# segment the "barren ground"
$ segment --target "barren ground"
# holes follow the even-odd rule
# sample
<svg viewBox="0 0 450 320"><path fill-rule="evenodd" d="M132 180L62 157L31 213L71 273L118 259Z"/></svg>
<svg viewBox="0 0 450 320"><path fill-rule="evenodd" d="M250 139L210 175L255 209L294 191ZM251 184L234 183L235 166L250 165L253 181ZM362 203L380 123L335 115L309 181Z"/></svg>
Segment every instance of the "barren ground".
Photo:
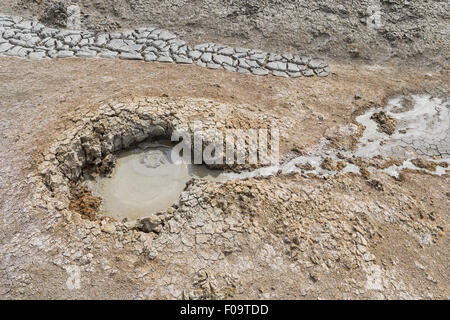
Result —
<svg viewBox="0 0 450 320"><path fill-rule="evenodd" d="M0 56L0 106L1 110L0 145L0 294L2 298L108 298L132 299L137 298L393 298L449 299L449 178L409 171L397 180L383 173L368 177L349 173L326 178L295 174L234 181L220 184L198 181L186 189L185 197L199 200L193 204L182 199L178 208L172 211L159 234L125 230L108 221L90 221L67 209L68 203L54 204L50 191L42 190L37 169L53 143L78 124L73 119L94 117L104 103L124 103L124 108L149 99L149 103L210 106L200 113L204 119L214 118L214 106L227 106L236 111L236 120L245 122L260 114L291 120L280 148L286 157L293 150L314 150L323 136L342 149L353 149L361 130L351 136L339 134L339 129L356 123L355 117L372 107L384 106L389 98L412 93L427 93L448 100L450 78L446 72L426 72L392 66L330 63L332 73L326 78L282 79L270 76L258 77L188 66L115 60L91 60L75 59L31 61ZM72 265L81 268L81 287L72 290L67 283ZM376 179L383 188L374 187L370 179Z"/></svg>
<svg viewBox="0 0 450 320"><path fill-rule="evenodd" d="M421 1L386 0L317 0L312 2L307 0L231 0L224 1L212 0L85 0L70 1L47 0L3 0L0 4L0 12L7 14L15 14L28 18L37 18L46 23L62 23L57 19L47 19L46 12L47 7L55 2L75 3L80 6L82 15L82 26L91 30L108 31L150 26L161 27L173 31L190 43L216 42L228 45L285 52L301 52L307 54L348 61L354 60L381 63L387 61L393 61L398 64L412 64L416 67L434 68L438 70L449 66L449 2L441 0Z"/></svg>

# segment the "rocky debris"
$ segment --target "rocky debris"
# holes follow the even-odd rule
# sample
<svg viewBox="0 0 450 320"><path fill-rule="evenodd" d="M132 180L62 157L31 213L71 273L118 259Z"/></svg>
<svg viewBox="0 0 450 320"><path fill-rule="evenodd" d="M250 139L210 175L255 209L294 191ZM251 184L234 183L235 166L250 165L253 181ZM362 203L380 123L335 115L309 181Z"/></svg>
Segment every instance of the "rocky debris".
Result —
<svg viewBox="0 0 450 320"><path fill-rule="evenodd" d="M374 113L371 117L370 119L374 120L378 125L378 130L385 133L389 135L391 135L395 132L396 124L396 119L388 115L383 111L379 111L381 112Z"/></svg>
<svg viewBox="0 0 450 320"><path fill-rule="evenodd" d="M0 54L33 59L47 58L66 58L70 57L91 58L95 57L108 58L118 58L126 60L136 60L155 61L168 63L189 64L195 63L199 66L211 69L223 69L234 72L264 76L271 74L275 76L290 78L317 76L322 77L327 76L330 71L328 65L322 60L299 55L268 53L258 50L243 48L234 48L214 43L206 43L192 47L176 37L176 35L166 30L154 28L141 28L108 34L96 33L79 29L79 7L75 5L68 6L63 2L56 2L49 6L42 21L70 29L62 30L48 28L36 21L30 21L14 20L11 16L0 15Z"/></svg>
<svg viewBox="0 0 450 320"><path fill-rule="evenodd" d="M340 171L347 165L342 161L338 161L332 158L327 157L327 158L324 159L321 165L321 168L330 171Z"/></svg>
<svg viewBox="0 0 450 320"><path fill-rule="evenodd" d="M84 187L79 190L75 189L72 190L72 195L74 198L69 205L69 209L74 211L80 213L83 218L93 221L97 219L97 212L99 208L102 200L98 197L93 196L91 192L87 187Z"/></svg>
<svg viewBox="0 0 450 320"><path fill-rule="evenodd" d="M56 2L52 2L45 10L42 20L43 23L51 24L60 27L66 27L67 25L68 12L68 8L65 2L63 1L58 1Z"/></svg>
<svg viewBox="0 0 450 320"><path fill-rule="evenodd" d="M422 158L411 159L410 161L412 164L419 168L425 169L433 172L436 171L437 166L442 166L440 167L446 168L448 167L448 163L444 162L435 162L426 160Z"/></svg>
<svg viewBox="0 0 450 320"><path fill-rule="evenodd" d="M152 232L157 234L161 232L162 230L163 219L162 217L157 215L153 215L153 216L143 219L139 220L136 225L137 229L143 232L148 233Z"/></svg>

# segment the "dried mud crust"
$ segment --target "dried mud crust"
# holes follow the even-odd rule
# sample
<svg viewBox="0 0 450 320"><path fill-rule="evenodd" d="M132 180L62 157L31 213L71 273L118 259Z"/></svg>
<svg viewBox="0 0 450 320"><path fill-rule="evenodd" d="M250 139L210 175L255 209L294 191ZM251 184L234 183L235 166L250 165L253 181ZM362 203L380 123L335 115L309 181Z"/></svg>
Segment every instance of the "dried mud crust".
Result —
<svg viewBox="0 0 450 320"><path fill-rule="evenodd" d="M134 225L107 218L96 219L93 214L99 203L99 199L91 196L87 190L74 191L69 187L86 175L95 174L113 154L147 139L167 136L174 129L185 127L200 115L209 114L213 103L216 113L205 123L227 123L227 115L236 116L236 106L195 99L177 101L165 98L144 98L121 102L115 101L101 105L96 112L78 120L74 119L75 126L51 147L40 168L45 191L35 196L44 203L48 211L62 216L65 228L75 228L88 244L106 236L112 238L136 270L136 281L154 284L137 293L137 298L223 299L244 297L273 298L291 298L325 296L330 284L345 278L360 279L359 285L349 282L340 282L341 290L332 294L333 298L364 297L420 297L422 285L412 288L402 287L397 278L399 261L385 258L377 249L385 243L387 234L395 228L421 248L446 242L446 219L440 213L444 212L446 178L436 178L436 193L427 199L415 197L417 182L406 176L399 182L379 172L374 180L369 171L362 175L344 174L322 178L309 174L291 174L218 183L195 179L188 183L177 204ZM380 158L361 160L342 158L340 162L325 158L321 165L330 170L339 170L342 161L356 163L361 166L386 167L395 160ZM241 111L241 124L255 125L260 120L255 113ZM163 274L150 271L158 264L169 265ZM433 290L442 298L447 294L445 287ZM65 265L65 259L55 259L55 265ZM85 257L92 263L94 257ZM124 272L133 272L125 266Z"/></svg>
<svg viewBox="0 0 450 320"><path fill-rule="evenodd" d="M63 141L69 131L82 125L80 115L88 121L98 114L99 101L115 96L126 96L117 101L129 107L134 103L127 96L170 96L172 100L181 100L187 109L195 100L202 99L208 107L199 112L202 119L219 105L233 106L233 117L245 119L240 112L261 113L269 119L276 118L290 129L283 155L294 148L307 155L324 135L333 146L350 149L361 133L353 118L375 106L384 106L390 97L440 88L445 92L449 82L444 74L423 74L415 71L401 72L385 68L339 65L338 73L318 81L308 78L297 81L272 77L258 78L186 66L137 63L126 61L92 61L75 59L34 62L1 58L2 65L1 85L3 116L0 153L1 169L2 220L0 238L0 292L4 297L20 299L31 298L111 299L202 298L214 297L295 299L312 298L395 298L446 299L450 298L448 264L448 209L450 198L448 177L405 171L403 179L397 181L383 173L369 172L369 178L378 180L384 189L371 187L366 177L353 174L322 178L307 174L284 175L233 182L226 186L227 198L221 196L223 185L198 181L189 185L182 197L179 208L171 208L151 221L150 233L139 232L120 223L106 219L91 221L68 209L68 201L56 198L43 183L35 164L43 161L53 143ZM73 266L81 269L80 289L71 290L66 286ZM372 165L389 166L389 159L371 159ZM297 199L298 206L290 208L285 199ZM260 205L274 212L264 212L252 204L253 199ZM322 238L334 241L330 247L322 245ZM333 257L341 259L355 268L350 269ZM259 189L265 196L249 197ZM326 253L327 259L319 260L321 251ZM364 242L358 252L357 242ZM364 260L364 246L369 253ZM294 238L304 233L305 239ZM356 92L362 99L354 100ZM354 226L359 229L347 233Z"/></svg>
<svg viewBox="0 0 450 320"><path fill-rule="evenodd" d="M201 120L205 130L212 128L222 131L235 128L244 129L262 128L270 130L271 125L281 129L283 124L279 121L273 120L269 127L265 123L265 118L263 114L243 111L239 105L219 104L204 100L173 100L166 98L144 98L136 99L132 102L111 102L100 106L96 114L88 114L87 118L72 119L76 124L75 128L62 133L61 139L51 146L49 150L44 156L45 160L39 165L39 171L45 185L54 197L70 202L69 209L78 212L85 218L96 220L96 216L101 200L80 184L83 180L100 175L106 175L114 169L116 155L121 151L127 150L145 141L170 140L174 130L192 132L192 126L196 120ZM222 164L224 165L210 165L216 169L237 170L256 168L256 165ZM209 136L205 135L202 142L205 146L212 142Z"/></svg>
<svg viewBox="0 0 450 320"><path fill-rule="evenodd" d="M245 45L255 49L264 47L280 51L303 51L339 59L354 58L372 61L384 61L390 58L398 63L415 64L424 63L431 66L441 66L448 68L449 52L446 35L449 4L445 1L402 1L392 0L386 1L370 0L346 1L322 0L313 2L304 0L290 1L268 0L249 0L227 1L205 0L198 1L150 0L135 1L123 0L80 0L75 3L81 7L83 27L93 30L107 31L152 25L176 31L189 41L198 43L210 41L239 46ZM41 18L45 16L45 11L53 1L4 0L0 5L0 12ZM378 13L381 21L375 22Z"/></svg>
<svg viewBox="0 0 450 320"><path fill-rule="evenodd" d="M220 131L231 129L269 128L273 126L285 134L280 143L284 146L288 146L286 132L295 122L282 117L275 119L267 127L266 116L258 111L250 111L248 106L221 104L199 99L183 100L173 100L166 97L160 98L141 98L105 103L98 108L97 112L88 114L87 117L73 118L72 121L76 123L75 127L63 133L61 138L51 146L48 152L44 154L45 161L40 164L39 171L45 185L53 196L69 204L69 209L79 213L84 218L94 220L104 218L97 215L101 199L92 195L81 182L99 175L108 175L114 167L116 155L120 152L135 147L146 141L169 140L173 131L188 131L192 136L192 128L197 120L202 120L203 129L213 128ZM336 139L321 139L323 146L316 155L322 159L319 165L322 170L320 174L315 172L316 168L309 163L295 165L304 173L308 173L312 178L316 175L327 176L338 174L348 165L355 165L370 186L376 189L384 189L378 180L371 178L377 171L371 174L369 170L385 169L393 165L402 166L402 160L381 157L365 158L338 154L336 158L325 156L334 151ZM242 165L211 165L212 168L238 172L255 170L259 166L246 163ZM299 154L305 154L305 150L289 149L284 147L281 159L282 163ZM438 163L433 166L430 161L426 162L416 159L411 162L421 168L434 172ZM137 222L141 229L152 229L145 226L149 219ZM206 134L203 138L204 147L212 142ZM353 143L357 143L357 136L353 136ZM238 176L234 179L244 179ZM127 227L134 226L127 223Z"/></svg>
<svg viewBox="0 0 450 320"><path fill-rule="evenodd" d="M87 245L107 236L120 245L121 259L133 263L121 271L133 276L132 280L141 284L143 289L137 294L137 298L178 298L199 299L252 297L259 298L295 298L320 296L337 298L362 297L420 297L428 284L406 287L397 278L406 279L399 264L406 263L399 258L385 257L385 251L379 251L379 246L392 239L392 230L397 230L411 242L423 248L445 243L447 226L442 205L446 183L439 179L435 180L436 192L426 198L416 198L413 190L418 187L417 182L411 179L404 183L394 183L392 177L378 176L384 188L373 188L361 177L349 174L326 179L295 174L267 178L233 181L222 184L200 181L189 184L181 196L178 205L153 217L147 226L149 233L138 232L122 223L106 220L98 222L77 219L75 214L65 209L58 210L68 228L74 228ZM434 287L433 292L438 298L449 294L440 280L440 285ZM339 283L340 290L328 295L331 283ZM161 274L154 266L164 264L165 272ZM65 259L55 259L53 263L65 265ZM96 259L88 256L89 265L95 265ZM53 204L46 203L51 213ZM114 269L106 272L114 276ZM343 279L357 279L355 283ZM432 280L439 275L433 273Z"/></svg>

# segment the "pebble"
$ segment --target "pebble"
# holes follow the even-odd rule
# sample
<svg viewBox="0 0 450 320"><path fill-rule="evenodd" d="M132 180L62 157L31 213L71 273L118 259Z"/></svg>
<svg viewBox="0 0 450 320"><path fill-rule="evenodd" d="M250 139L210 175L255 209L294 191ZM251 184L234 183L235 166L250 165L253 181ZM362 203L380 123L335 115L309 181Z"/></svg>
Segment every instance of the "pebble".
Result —
<svg viewBox="0 0 450 320"><path fill-rule="evenodd" d="M23 57L27 56L31 49L27 49L19 46L15 46L13 47L5 53L6 55L11 56Z"/></svg>
<svg viewBox="0 0 450 320"><path fill-rule="evenodd" d="M173 59L168 55L162 55L158 57L157 60L159 62L164 62L168 63L169 62L173 62Z"/></svg>
<svg viewBox="0 0 450 320"><path fill-rule="evenodd" d="M284 77L288 78L290 76L285 72L283 71L273 70L272 73L275 76Z"/></svg>
<svg viewBox="0 0 450 320"><path fill-rule="evenodd" d="M206 63L208 63L212 61L212 54L208 52L204 53L201 57L201 60Z"/></svg>
<svg viewBox="0 0 450 320"><path fill-rule="evenodd" d="M92 58L96 56L97 54L97 52L92 50L80 50L82 51L78 51L76 55L78 57L88 58Z"/></svg>
<svg viewBox="0 0 450 320"><path fill-rule="evenodd" d="M226 64L223 65L223 66L225 70L232 72L236 72L236 67L231 66Z"/></svg>
<svg viewBox="0 0 450 320"><path fill-rule="evenodd" d="M327 67L320 69L315 69L315 73L320 77L325 77L329 75L329 68Z"/></svg>
<svg viewBox="0 0 450 320"><path fill-rule="evenodd" d="M240 67L238 67L237 70L238 73L246 74L250 74L250 71L248 69Z"/></svg>
<svg viewBox="0 0 450 320"><path fill-rule="evenodd" d="M286 70L286 63L277 61L272 61L274 62L269 62L266 67L271 70L276 71L282 71Z"/></svg>
<svg viewBox="0 0 450 320"><path fill-rule="evenodd" d="M63 50L64 51L60 51L56 54L56 58L65 58L72 57L74 56L74 52L73 51Z"/></svg>
<svg viewBox="0 0 450 320"><path fill-rule="evenodd" d="M119 55L120 60L121 59L128 60L142 60L143 58L141 54L136 52L124 52Z"/></svg>
<svg viewBox="0 0 450 320"><path fill-rule="evenodd" d="M310 69L307 69L303 71L302 70L302 74L307 77L315 76L314 75L314 71Z"/></svg>
<svg viewBox="0 0 450 320"><path fill-rule="evenodd" d="M153 61L154 61L158 58L157 57L153 52L150 52L146 54L145 53L144 60L148 62Z"/></svg>
<svg viewBox="0 0 450 320"><path fill-rule="evenodd" d="M4 52L7 51L13 47L14 46L9 43L3 43L1 44L0 45L0 52Z"/></svg>
<svg viewBox="0 0 450 320"><path fill-rule="evenodd" d="M15 34L13 30L6 30L3 34L3 38L6 39L8 39L14 37Z"/></svg>
<svg viewBox="0 0 450 320"><path fill-rule="evenodd" d="M46 53L44 52L32 52L27 56L31 59L41 59L46 57Z"/></svg>
<svg viewBox="0 0 450 320"><path fill-rule="evenodd" d="M118 54L117 52L109 51L104 51L99 55L103 58L115 58Z"/></svg>
<svg viewBox="0 0 450 320"><path fill-rule="evenodd" d="M295 78L303 76L302 72L288 72L288 73L291 78Z"/></svg>
<svg viewBox="0 0 450 320"><path fill-rule="evenodd" d="M196 64L201 67L206 67L206 63L202 62L204 61L198 60L197 60Z"/></svg>
<svg viewBox="0 0 450 320"><path fill-rule="evenodd" d="M267 75L269 74L269 70L268 70L264 68L252 68L251 71L254 75L258 75L262 76Z"/></svg>
<svg viewBox="0 0 450 320"><path fill-rule="evenodd" d="M174 55L174 60L176 63L185 64L189 64L193 63L193 60L185 56Z"/></svg>
<svg viewBox="0 0 450 320"><path fill-rule="evenodd" d="M215 64L217 63L209 62L211 63L207 63L206 66L207 68L212 69L218 69L222 66L219 64Z"/></svg>
<svg viewBox="0 0 450 320"><path fill-rule="evenodd" d="M188 54L189 57L195 60L199 59L202 55L202 52L201 51L193 50L195 51L190 51Z"/></svg>
<svg viewBox="0 0 450 320"><path fill-rule="evenodd" d="M222 65L224 64L231 65L229 66L233 65L233 59L229 56L217 54L214 54L213 57L214 62L215 62Z"/></svg>
<svg viewBox="0 0 450 320"><path fill-rule="evenodd" d="M319 59L313 59L309 61L308 66L313 69L323 68L327 66L326 65L324 61Z"/></svg>
<svg viewBox="0 0 450 320"><path fill-rule="evenodd" d="M165 41L172 40L170 39L174 39L177 37L174 34L166 30L162 30L160 34L158 35L158 39Z"/></svg>
<svg viewBox="0 0 450 320"><path fill-rule="evenodd" d="M219 54L227 56L230 56L234 54L234 49L229 47L225 47L227 48L223 48L218 51Z"/></svg>
<svg viewBox="0 0 450 320"><path fill-rule="evenodd" d="M299 67L295 64L291 63L288 63L287 66L287 70L290 72L298 72L300 71Z"/></svg>
<svg viewBox="0 0 450 320"><path fill-rule="evenodd" d="M100 47L105 45L109 39L109 36L106 34L101 34L99 35L98 35L95 41L95 44Z"/></svg>

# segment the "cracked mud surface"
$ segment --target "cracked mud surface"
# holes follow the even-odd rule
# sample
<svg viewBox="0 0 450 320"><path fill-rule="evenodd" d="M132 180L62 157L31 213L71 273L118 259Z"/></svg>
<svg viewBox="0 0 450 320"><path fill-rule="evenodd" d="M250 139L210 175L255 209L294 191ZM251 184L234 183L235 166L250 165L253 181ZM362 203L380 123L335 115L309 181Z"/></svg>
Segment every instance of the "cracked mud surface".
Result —
<svg viewBox="0 0 450 320"><path fill-rule="evenodd" d="M50 28L34 20L24 20L20 17L0 14L0 54L10 56L33 59L50 59L75 57L90 58L105 58L112 59L117 57L126 60L144 60L148 62L156 61L168 63L193 64L211 69L224 69L228 71L263 76L270 74L283 77L310 77L316 75L322 77L328 76L329 69L325 61L318 59L314 59L308 56L288 53L268 53L261 50L253 50L246 48L234 48L214 43L204 43L192 47L168 30L151 27L141 28L107 34L103 33L96 33L85 30L71 30Z"/></svg>
<svg viewBox="0 0 450 320"><path fill-rule="evenodd" d="M318 0L313 2L305 0L232 0L227 1L207 0L186 1L179 0L79 0L74 2L81 7L81 26L90 30L109 31L153 25L175 31L190 43L215 42L233 46L242 46L259 49L301 52L340 60L349 58L375 62L394 61L398 64L409 64L448 69L449 60L448 22L450 9L448 1L354 0ZM3 0L0 4L0 11L9 14L19 13L28 18L37 16L41 21L50 22L46 18L46 11L53 1Z"/></svg>
<svg viewBox="0 0 450 320"><path fill-rule="evenodd" d="M448 242L448 206L450 201L448 174L433 175L425 171L406 169L396 178L381 170L410 158L397 153L361 157L327 154L330 150L355 151L365 130L356 117L386 106L393 98L427 93L444 101L448 98L448 74L382 67L331 65L332 74L325 79L283 79L272 77L261 78L196 67L127 61L80 60L28 61L1 57L0 86L2 118L0 130L1 227L0 238L0 293L2 298L121 298L125 299L188 298L423 298L449 299ZM108 218L90 220L69 209L71 198L69 179L77 170L59 171L66 159L74 160L66 150L60 154L63 160L55 162L56 147L67 146L71 148L84 131L93 134L106 127L105 133L126 132L130 125L150 129L153 124L179 126L200 118L206 123L245 128L264 126L269 119L281 128L281 156L285 162L300 156L317 155L317 162L303 162L295 166L305 171L221 182L196 179L183 192L177 205L153 216L146 226L147 233ZM446 156L433 160L431 155L414 153L416 167L432 169L432 161L443 162ZM70 271L75 265L81 269L81 288L72 290L67 285ZM106 153L99 157L97 148L84 148L85 163L101 164ZM307 172L316 167L340 173L327 176ZM45 169L55 170L54 180L46 178ZM342 163L354 165L358 170L345 171ZM402 104L406 112L415 104ZM85 137L84 141L97 141L95 136ZM89 142L86 147L103 145Z"/></svg>

